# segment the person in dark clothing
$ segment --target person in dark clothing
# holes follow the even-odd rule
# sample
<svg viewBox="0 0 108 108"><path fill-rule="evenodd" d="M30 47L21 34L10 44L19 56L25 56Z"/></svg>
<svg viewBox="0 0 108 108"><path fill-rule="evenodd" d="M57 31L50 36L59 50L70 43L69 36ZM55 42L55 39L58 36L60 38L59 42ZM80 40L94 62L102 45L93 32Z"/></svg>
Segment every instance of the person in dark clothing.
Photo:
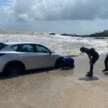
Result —
<svg viewBox="0 0 108 108"><path fill-rule="evenodd" d="M99 56L98 52L96 52L94 48L90 48L89 50L89 48L81 47L80 50L82 53L86 53L88 55L90 62L89 61L90 65L90 71L85 75L88 77L93 77L93 67L96 62L99 58Z"/></svg>
<svg viewBox="0 0 108 108"><path fill-rule="evenodd" d="M104 68L103 72L108 71L108 53L104 61L105 69Z"/></svg>

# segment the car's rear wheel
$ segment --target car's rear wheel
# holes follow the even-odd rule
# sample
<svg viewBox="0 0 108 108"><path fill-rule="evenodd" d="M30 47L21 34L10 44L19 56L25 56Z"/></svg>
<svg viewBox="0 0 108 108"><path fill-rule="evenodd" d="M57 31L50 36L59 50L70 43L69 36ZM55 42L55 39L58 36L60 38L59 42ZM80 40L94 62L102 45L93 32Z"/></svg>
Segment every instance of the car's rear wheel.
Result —
<svg viewBox="0 0 108 108"><path fill-rule="evenodd" d="M24 66L20 63L10 63L9 65L8 63L4 69L3 74L8 75L16 76L17 75L25 71L25 70Z"/></svg>

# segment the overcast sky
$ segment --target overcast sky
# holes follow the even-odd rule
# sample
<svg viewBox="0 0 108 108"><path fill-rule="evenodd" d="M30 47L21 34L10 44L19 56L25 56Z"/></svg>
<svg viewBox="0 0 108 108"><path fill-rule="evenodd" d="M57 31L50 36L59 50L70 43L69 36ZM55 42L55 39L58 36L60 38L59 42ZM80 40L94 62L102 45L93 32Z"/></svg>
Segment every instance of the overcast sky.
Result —
<svg viewBox="0 0 108 108"><path fill-rule="evenodd" d="M0 28L4 30L26 31L48 32L62 32L71 33L86 34L101 31L105 29L108 29L108 0L0 0Z"/></svg>

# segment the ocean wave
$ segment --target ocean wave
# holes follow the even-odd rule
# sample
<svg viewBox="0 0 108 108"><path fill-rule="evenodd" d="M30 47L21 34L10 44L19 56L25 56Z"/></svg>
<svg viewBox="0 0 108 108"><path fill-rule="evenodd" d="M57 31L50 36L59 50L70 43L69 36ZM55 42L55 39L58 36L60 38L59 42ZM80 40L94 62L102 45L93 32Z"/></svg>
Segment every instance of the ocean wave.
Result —
<svg viewBox="0 0 108 108"><path fill-rule="evenodd" d="M58 53L61 53L67 55L79 55L80 53L80 47L84 46L89 48L94 47L92 48L96 48L96 49L100 54L105 53L107 53L108 49L108 38L103 39L99 39L87 37L77 37L63 36L59 34L54 35L50 35L47 33L38 33L34 34L1 34L0 37L1 42L13 42L18 41L16 42L23 41L34 42L39 43L45 45L54 51Z"/></svg>

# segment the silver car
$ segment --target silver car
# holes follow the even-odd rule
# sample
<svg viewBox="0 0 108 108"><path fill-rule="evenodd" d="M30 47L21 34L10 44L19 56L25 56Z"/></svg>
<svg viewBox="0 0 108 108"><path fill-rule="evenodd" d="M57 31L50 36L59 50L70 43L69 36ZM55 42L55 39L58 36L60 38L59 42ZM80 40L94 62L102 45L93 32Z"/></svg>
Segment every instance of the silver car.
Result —
<svg viewBox="0 0 108 108"><path fill-rule="evenodd" d="M46 47L40 44L31 43L27 42L15 42L13 43L0 43L0 72L2 72L6 74L10 74L11 72L11 74L15 73L24 72L25 70L38 69L52 67L56 67L56 68L60 67L60 64L63 57L62 56L55 53L50 50Z"/></svg>

